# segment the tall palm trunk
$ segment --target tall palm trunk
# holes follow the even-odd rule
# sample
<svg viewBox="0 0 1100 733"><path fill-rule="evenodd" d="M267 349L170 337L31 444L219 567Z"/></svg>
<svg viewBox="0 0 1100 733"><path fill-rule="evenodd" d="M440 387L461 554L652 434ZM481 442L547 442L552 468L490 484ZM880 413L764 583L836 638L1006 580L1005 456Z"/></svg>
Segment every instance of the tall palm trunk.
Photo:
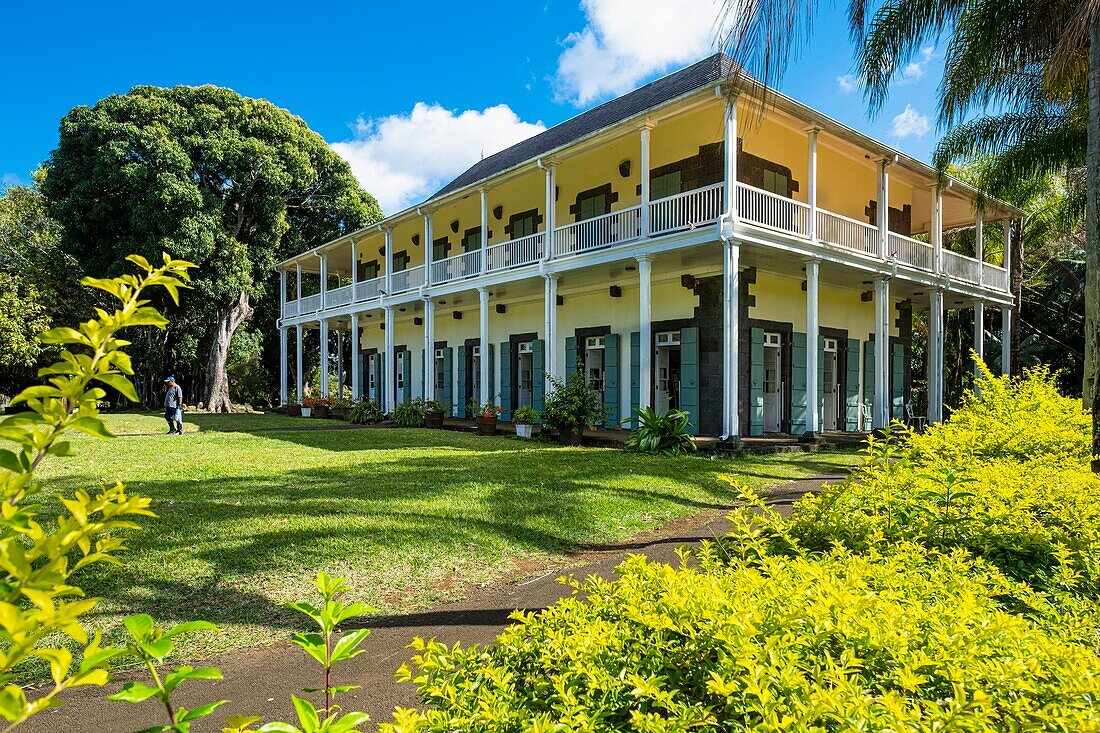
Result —
<svg viewBox="0 0 1100 733"><path fill-rule="evenodd" d="M1089 101L1086 161L1087 192L1085 246L1086 253L1085 322L1085 359L1083 389L1086 406L1091 406L1093 431L1092 435L1093 471L1100 473L1100 389L1097 384L1100 350L1100 14L1097 14L1090 29L1089 45L1088 96Z"/></svg>

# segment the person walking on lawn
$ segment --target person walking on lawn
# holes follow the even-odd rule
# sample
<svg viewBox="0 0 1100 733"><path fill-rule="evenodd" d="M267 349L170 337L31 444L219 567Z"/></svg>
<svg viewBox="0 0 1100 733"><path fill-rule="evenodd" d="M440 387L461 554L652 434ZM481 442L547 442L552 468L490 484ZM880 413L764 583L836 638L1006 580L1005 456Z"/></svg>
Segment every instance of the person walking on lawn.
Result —
<svg viewBox="0 0 1100 733"><path fill-rule="evenodd" d="M174 376L167 376L164 381L167 386L164 402L165 411L164 416L169 426L168 434L182 435L184 401L182 389L175 380Z"/></svg>

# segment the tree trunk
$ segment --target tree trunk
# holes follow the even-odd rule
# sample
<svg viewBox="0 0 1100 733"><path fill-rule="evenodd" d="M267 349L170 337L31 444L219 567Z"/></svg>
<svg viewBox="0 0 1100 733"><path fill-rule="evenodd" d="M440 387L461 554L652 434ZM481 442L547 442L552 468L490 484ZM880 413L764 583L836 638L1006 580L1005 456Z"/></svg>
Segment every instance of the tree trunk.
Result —
<svg viewBox="0 0 1100 733"><path fill-rule="evenodd" d="M208 358L206 373L205 406L209 411L226 413L235 411L229 396L227 366L228 353L233 336L237 328L253 314L247 293L242 291L237 299L219 312L219 318Z"/></svg>
<svg viewBox="0 0 1100 733"><path fill-rule="evenodd" d="M1087 136L1086 167L1087 198L1085 239L1086 261L1085 313L1085 357L1083 386L1084 404L1092 409L1092 470L1100 474L1100 390L1097 385L1100 350L1100 14L1095 15L1090 29L1088 83L1088 98L1089 102Z"/></svg>

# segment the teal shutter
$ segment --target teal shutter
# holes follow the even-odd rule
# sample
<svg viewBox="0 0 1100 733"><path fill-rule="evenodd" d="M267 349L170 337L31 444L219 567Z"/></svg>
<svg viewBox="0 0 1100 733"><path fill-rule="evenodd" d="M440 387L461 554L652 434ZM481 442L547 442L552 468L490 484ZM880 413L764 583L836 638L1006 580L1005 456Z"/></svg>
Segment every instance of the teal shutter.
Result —
<svg viewBox="0 0 1100 733"><path fill-rule="evenodd" d="M382 356L382 352L376 352L372 368L373 372L375 389L372 398L378 405L382 405L382 391L381 387L382 369L381 364Z"/></svg>
<svg viewBox="0 0 1100 733"><path fill-rule="evenodd" d="M577 370L577 364L578 354L576 336L568 336L565 341L566 347L565 373L567 381Z"/></svg>
<svg viewBox="0 0 1100 733"><path fill-rule="evenodd" d="M512 386L515 376L512 372L512 364L510 342L500 342L500 397L501 419L510 421L512 407L511 400Z"/></svg>
<svg viewBox="0 0 1100 733"><path fill-rule="evenodd" d="M806 370L807 338L805 333L794 332L792 336L792 359L791 372L792 376L791 395L791 432L796 435L800 435L806 431L807 421L807 375Z"/></svg>
<svg viewBox="0 0 1100 733"><path fill-rule="evenodd" d="M688 430L694 435L698 435L699 417L699 331L697 327L690 327L680 329L680 338L681 342L680 351L681 367L680 408L690 414ZM663 409L664 405L657 408Z"/></svg>
<svg viewBox="0 0 1100 733"><path fill-rule="evenodd" d="M406 403L411 401L411 397L412 355L410 351L406 350L402 359L402 379L403 377L402 402Z"/></svg>
<svg viewBox="0 0 1100 733"><path fill-rule="evenodd" d="M453 410L453 347L445 347L443 350L443 367L444 377L442 389L441 401L448 406L449 409Z"/></svg>
<svg viewBox="0 0 1100 733"><path fill-rule="evenodd" d="M545 392L545 375L546 371L545 360L545 342L540 339L532 342L532 406L540 415L544 406Z"/></svg>
<svg viewBox="0 0 1100 733"><path fill-rule="evenodd" d="M421 388L418 394L422 398L426 400L428 391L427 385L432 376L426 372L426 365L428 361L427 351L422 347L419 351L419 370L418 372L421 383Z"/></svg>
<svg viewBox="0 0 1100 733"><path fill-rule="evenodd" d="M750 372L749 407L749 435L754 436L763 436L764 402L764 332L762 328L752 328L750 333L751 349Z"/></svg>
<svg viewBox="0 0 1100 733"><path fill-rule="evenodd" d="M869 430L873 427L875 391L875 378L874 374L875 362L875 343L869 339L864 345L863 360L863 395L864 421L863 430Z"/></svg>
<svg viewBox="0 0 1100 733"><path fill-rule="evenodd" d="M467 362L466 349L465 345L458 347L457 381L455 387L455 398L454 415L458 417L465 417L467 412L466 408L468 400L467 397L467 371L466 366Z"/></svg>
<svg viewBox="0 0 1100 733"><path fill-rule="evenodd" d="M640 390L640 332L632 332L630 335L630 361L631 415L639 408L640 402L639 396Z"/></svg>
<svg viewBox="0 0 1100 733"><path fill-rule="evenodd" d="M609 334L605 336L604 361L604 405L605 419L607 427L613 428L619 425L620 367L619 350L619 334Z"/></svg>
<svg viewBox="0 0 1100 733"><path fill-rule="evenodd" d="M859 424L859 365L860 343L858 339L847 339L846 381L845 386L846 391L845 398L845 428L849 431L858 431L862 428Z"/></svg>
<svg viewBox="0 0 1100 733"><path fill-rule="evenodd" d="M499 396L495 389L495 377L496 373L494 356L495 350L495 346L491 343L487 345L488 351L488 371L489 377L488 390L489 400L499 406Z"/></svg>
<svg viewBox="0 0 1100 733"><path fill-rule="evenodd" d="M378 387L378 398L379 405L386 409L385 405L387 392L386 387L387 367L385 361L385 353L380 351L378 355L379 371L379 375L377 383Z"/></svg>
<svg viewBox="0 0 1100 733"><path fill-rule="evenodd" d="M892 394L892 413L893 417L900 420L904 419L904 407L906 399L906 393L904 381L904 345L900 343L893 343Z"/></svg>

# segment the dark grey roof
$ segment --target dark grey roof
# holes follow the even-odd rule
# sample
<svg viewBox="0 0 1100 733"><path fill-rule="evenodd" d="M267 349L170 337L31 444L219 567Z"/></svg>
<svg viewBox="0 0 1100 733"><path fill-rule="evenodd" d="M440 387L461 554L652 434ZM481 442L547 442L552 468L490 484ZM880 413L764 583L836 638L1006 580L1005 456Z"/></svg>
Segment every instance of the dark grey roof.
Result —
<svg viewBox="0 0 1100 733"><path fill-rule="evenodd" d="M472 166L433 195L432 199L445 195L490 177L580 139L592 133L615 124L695 90L713 85L729 75L735 64L724 54L718 53L594 108L480 161Z"/></svg>

